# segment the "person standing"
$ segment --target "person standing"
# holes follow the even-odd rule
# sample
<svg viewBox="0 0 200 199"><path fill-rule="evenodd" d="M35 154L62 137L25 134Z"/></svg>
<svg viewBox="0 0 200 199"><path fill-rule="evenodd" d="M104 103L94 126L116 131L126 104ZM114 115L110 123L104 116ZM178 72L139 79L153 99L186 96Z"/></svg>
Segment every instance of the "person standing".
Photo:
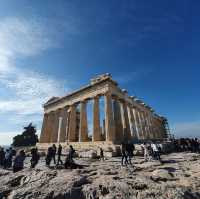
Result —
<svg viewBox="0 0 200 199"><path fill-rule="evenodd" d="M62 145L60 143L58 149L57 155L58 153L57 165L59 165L59 163L63 164L62 159L61 161L62 149Z"/></svg>
<svg viewBox="0 0 200 199"><path fill-rule="evenodd" d="M105 160L104 155L103 149L100 147L100 162L101 160L104 161Z"/></svg>
<svg viewBox="0 0 200 199"><path fill-rule="evenodd" d="M31 168L35 168L35 166L36 166L38 162L40 157L38 152L37 148L33 148L32 150L31 148L31 156L32 156L30 161L31 163Z"/></svg>
<svg viewBox="0 0 200 199"><path fill-rule="evenodd" d="M75 151L73 147L71 146L73 145L70 145L69 154L69 160L70 162L74 162L73 159Z"/></svg>
<svg viewBox="0 0 200 199"><path fill-rule="evenodd" d="M128 162L131 166L132 164L131 160L133 156L133 152L135 148L134 145L134 143L133 145L130 141L126 146L126 151Z"/></svg>
<svg viewBox="0 0 200 199"><path fill-rule="evenodd" d="M5 157L5 153L4 148L0 148L0 166L4 166Z"/></svg>
<svg viewBox="0 0 200 199"><path fill-rule="evenodd" d="M55 144L52 145L53 152L52 156L54 163L55 165L56 163L56 156L57 148Z"/></svg>
<svg viewBox="0 0 200 199"><path fill-rule="evenodd" d="M25 153L22 149L16 157L15 157L13 165L13 173L17 172L23 169L24 167L24 162L26 155L25 157Z"/></svg>
<svg viewBox="0 0 200 199"><path fill-rule="evenodd" d="M53 152L54 154L53 149L52 147L49 147L47 152L46 161L46 166L50 166L51 161L53 157Z"/></svg>
<svg viewBox="0 0 200 199"><path fill-rule="evenodd" d="M69 151L65 161L65 165L64 163L65 168L71 167L70 168L72 169L75 165L73 158L74 156L75 151L73 147L72 146L71 144L70 146Z"/></svg>
<svg viewBox="0 0 200 199"><path fill-rule="evenodd" d="M149 161L150 159L148 147L146 143L143 143L142 146L144 153L144 157L145 161Z"/></svg>
<svg viewBox="0 0 200 199"><path fill-rule="evenodd" d="M122 160L121 158L121 163L122 167L123 165L127 166L128 162L127 157L126 144L124 143L122 143L121 148Z"/></svg>
<svg viewBox="0 0 200 199"><path fill-rule="evenodd" d="M159 150L156 144L157 143L152 143L151 145L153 152L154 157L156 160L160 160L161 159L160 156Z"/></svg>

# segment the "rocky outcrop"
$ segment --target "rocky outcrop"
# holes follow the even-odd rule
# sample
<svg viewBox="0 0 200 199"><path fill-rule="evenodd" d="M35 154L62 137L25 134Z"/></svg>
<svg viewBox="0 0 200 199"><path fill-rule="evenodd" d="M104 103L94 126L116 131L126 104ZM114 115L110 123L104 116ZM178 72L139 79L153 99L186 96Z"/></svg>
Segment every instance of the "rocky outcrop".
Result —
<svg viewBox="0 0 200 199"><path fill-rule="evenodd" d="M172 199L181 199L200 198L200 155L191 153L175 153L167 155L163 155L163 162L154 161L150 162L146 162L140 157L133 158L134 166L121 167L119 158L110 158L105 161L93 160L88 159L76 160L77 163L83 165L83 169L77 169L73 170L60 168L56 170L54 167L48 168L44 165L44 159L42 159L36 169L29 169L29 161L28 159L24 170L14 174L13 175L12 171L0 169L0 198L8 198L17 199L21 198L50 199L62 199L71 198L77 199L86 198L90 199L101 198L128 198L147 199L156 198L161 199L165 198Z"/></svg>

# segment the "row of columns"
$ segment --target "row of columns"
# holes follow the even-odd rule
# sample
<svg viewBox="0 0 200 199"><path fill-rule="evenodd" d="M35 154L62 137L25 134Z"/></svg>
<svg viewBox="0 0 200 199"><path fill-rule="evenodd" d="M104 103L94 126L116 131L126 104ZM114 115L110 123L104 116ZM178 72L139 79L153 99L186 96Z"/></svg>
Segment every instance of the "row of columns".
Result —
<svg viewBox="0 0 200 199"><path fill-rule="evenodd" d="M121 142L125 140L136 139L152 139L162 137L162 127L158 120L152 117L150 113L139 110L131 105L130 105L124 101L112 96L110 93L104 94L105 102L105 140L113 142ZM77 104L67 107L58 110L44 115L42 130L40 140L40 142L54 142L52 143L61 142L85 142L89 140L88 135L87 112L87 101L80 101L80 119L77 115ZM93 100L93 141L102 141L102 132L100 124L99 96L95 96Z"/></svg>

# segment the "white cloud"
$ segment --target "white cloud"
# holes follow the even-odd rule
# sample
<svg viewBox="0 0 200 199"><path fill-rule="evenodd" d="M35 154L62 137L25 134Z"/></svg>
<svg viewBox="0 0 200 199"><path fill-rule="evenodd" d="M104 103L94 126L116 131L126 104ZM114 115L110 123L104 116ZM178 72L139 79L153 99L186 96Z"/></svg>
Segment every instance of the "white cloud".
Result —
<svg viewBox="0 0 200 199"><path fill-rule="evenodd" d="M47 32L43 27L38 21L30 20L26 20L22 18L6 18L0 22L0 38L1 54L3 54L7 56L12 56L12 55L16 56L16 54L26 56L35 55L48 48L53 46L55 43L48 37Z"/></svg>
<svg viewBox="0 0 200 199"><path fill-rule="evenodd" d="M0 21L0 86L8 91L7 98L4 94L4 98L0 96L0 113L6 114L10 114L11 118L7 120L11 122L10 125L16 120L19 125L21 119L21 124L23 124L25 118L28 117L32 122L31 118L35 120L41 119L42 111L42 104L48 99L53 96L62 95L64 92L64 82L55 79L47 75L42 74L33 71L28 68L32 66L31 65L26 68L22 68L17 65L17 60L26 57L40 55L44 51L48 49L56 46L56 44L49 35L50 29L46 30L44 25L38 21L22 19L23 18L15 18L6 18ZM0 133L1 137L4 135Z"/></svg>
<svg viewBox="0 0 200 199"><path fill-rule="evenodd" d="M177 137L200 137L200 121L197 121L193 122L186 122L178 123L173 125L174 132Z"/></svg>
<svg viewBox="0 0 200 199"><path fill-rule="evenodd" d="M0 100L0 112L14 111L19 114L32 114L36 113L41 112L42 108L42 104L54 95L58 96L62 94L64 91L64 87L63 89L62 83L54 79L47 76L41 75L40 74L28 71L24 72L20 72L18 71L15 76L7 76L7 78L2 78L0 81L1 85L2 84L9 89L14 93L15 93L16 99L8 100Z"/></svg>

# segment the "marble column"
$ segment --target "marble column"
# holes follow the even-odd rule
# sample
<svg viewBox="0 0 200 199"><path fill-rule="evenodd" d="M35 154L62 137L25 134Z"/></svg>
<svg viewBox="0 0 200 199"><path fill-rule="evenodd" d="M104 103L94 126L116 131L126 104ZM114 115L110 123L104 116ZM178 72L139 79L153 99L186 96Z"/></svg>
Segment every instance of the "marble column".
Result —
<svg viewBox="0 0 200 199"><path fill-rule="evenodd" d="M104 97L105 97L105 123L106 137L106 141L113 141L113 139L115 131L114 121L113 117L112 102L111 94L110 93L106 93Z"/></svg>
<svg viewBox="0 0 200 199"><path fill-rule="evenodd" d="M152 126L151 115L152 114L148 113L148 119L149 127L150 135L150 139L153 139L154 138Z"/></svg>
<svg viewBox="0 0 200 199"><path fill-rule="evenodd" d="M40 138L40 143L44 143L48 142L47 137L48 137L47 133L48 133L47 129L48 121L48 114L44 114L43 120L41 133Z"/></svg>
<svg viewBox="0 0 200 199"><path fill-rule="evenodd" d="M80 121L79 136L79 142L83 142L88 141L88 131L87 116L87 110L86 105L87 107L87 102L85 101L81 101L80 104Z"/></svg>
<svg viewBox="0 0 200 199"><path fill-rule="evenodd" d="M60 110L56 110L54 113L53 126L51 138L51 142L54 143L56 143L58 138L58 133L59 119Z"/></svg>
<svg viewBox="0 0 200 199"><path fill-rule="evenodd" d="M123 101L121 102L122 104L122 118L123 122L122 123L123 125L124 139L127 140L131 139L131 134L129 121L127 107L127 103Z"/></svg>
<svg viewBox="0 0 200 199"><path fill-rule="evenodd" d="M138 111L137 109L138 120L139 120L140 134L140 138L143 139L145 138L144 133L143 123L141 115L141 111Z"/></svg>
<svg viewBox="0 0 200 199"><path fill-rule="evenodd" d="M133 114L132 107L128 106L127 109L128 107L128 115L130 127L131 135L132 138L135 139L137 138L137 134L135 126L134 115Z"/></svg>
<svg viewBox="0 0 200 199"><path fill-rule="evenodd" d="M61 142L65 142L66 140L66 132L67 118L67 107L64 107L61 111L61 116L63 119L62 118L62 123L60 132L59 141Z"/></svg>
<svg viewBox="0 0 200 199"><path fill-rule="evenodd" d="M70 116L71 108L68 108L66 118L66 122L65 135L65 142L69 142L69 137L70 123Z"/></svg>
<svg viewBox="0 0 200 199"><path fill-rule="evenodd" d="M155 117L153 121L154 133L155 139L159 139L159 135L157 123L156 119Z"/></svg>
<svg viewBox="0 0 200 199"><path fill-rule="evenodd" d="M147 126L145 112L143 111L141 112L142 124L144 135L144 139L148 139L148 127Z"/></svg>
<svg viewBox="0 0 200 199"><path fill-rule="evenodd" d="M95 96L97 97L94 97L93 102L93 141L101 141L101 135L100 120L99 104L99 96Z"/></svg>
<svg viewBox="0 0 200 199"><path fill-rule="evenodd" d="M140 133L139 120L137 113L137 111L134 107L132 110L134 118L135 123L135 127L137 135L137 138L140 139Z"/></svg>
<svg viewBox="0 0 200 199"><path fill-rule="evenodd" d="M61 127L62 127L63 118L64 117L60 116L59 116L58 120L59 118L58 130L57 143L60 143Z"/></svg>
<svg viewBox="0 0 200 199"><path fill-rule="evenodd" d="M70 110L69 124L68 139L69 142L73 142L77 141L76 139L77 123L76 107L76 105L71 105Z"/></svg>
<svg viewBox="0 0 200 199"><path fill-rule="evenodd" d="M146 134L146 138L149 139L150 137L150 133L149 124L147 112L145 110L144 115L145 126Z"/></svg>
<svg viewBox="0 0 200 199"><path fill-rule="evenodd" d="M114 107L114 115L115 131L116 141L120 143L123 141L123 131L122 118L121 111L120 102L118 98L114 98L113 109Z"/></svg>
<svg viewBox="0 0 200 199"><path fill-rule="evenodd" d="M54 118L54 112L50 112L49 114L48 112L48 116L47 129L47 135L46 139L48 143L52 142L52 139L51 139L53 132Z"/></svg>

